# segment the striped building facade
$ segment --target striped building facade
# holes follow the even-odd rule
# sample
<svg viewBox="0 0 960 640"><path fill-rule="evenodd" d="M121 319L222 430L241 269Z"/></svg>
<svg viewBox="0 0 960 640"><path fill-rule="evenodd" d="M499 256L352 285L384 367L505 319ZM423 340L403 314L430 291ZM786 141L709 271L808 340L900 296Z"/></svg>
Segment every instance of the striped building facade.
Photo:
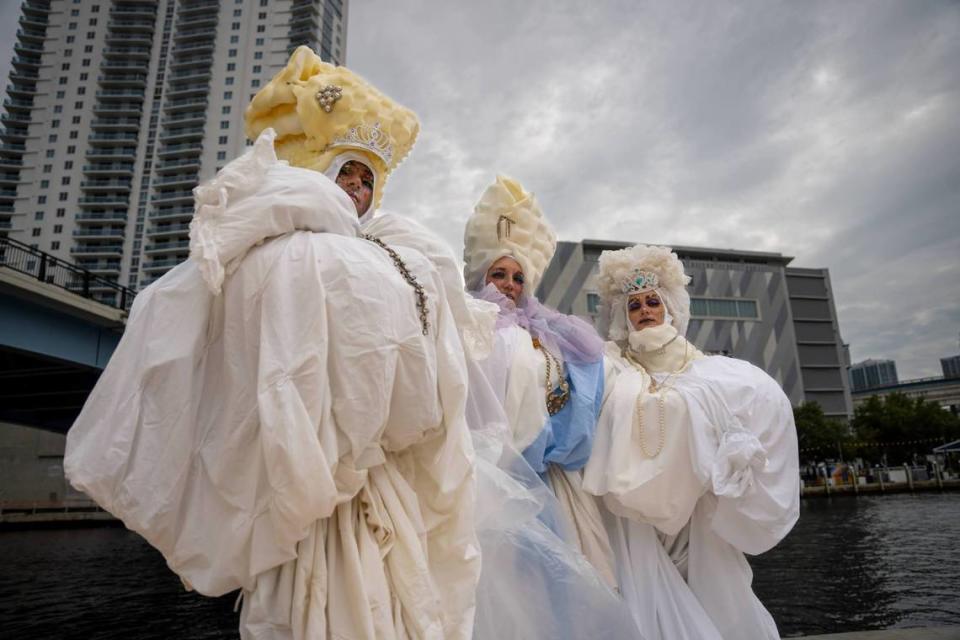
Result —
<svg viewBox="0 0 960 640"><path fill-rule="evenodd" d="M853 411L846 370L849 364L840 333L827 269L789 268L792 258L775 253L684 247L673 247L690 275L691 319L687 336L700 350L744 359L763 369L779 382L794 406L806 401L817 401L829 418L848 419ZM579 243L561 242L538 290L538 296L549 306L596 321L599 301L594 284L601 251L625 248L627 243L585 240Z"/></svg>

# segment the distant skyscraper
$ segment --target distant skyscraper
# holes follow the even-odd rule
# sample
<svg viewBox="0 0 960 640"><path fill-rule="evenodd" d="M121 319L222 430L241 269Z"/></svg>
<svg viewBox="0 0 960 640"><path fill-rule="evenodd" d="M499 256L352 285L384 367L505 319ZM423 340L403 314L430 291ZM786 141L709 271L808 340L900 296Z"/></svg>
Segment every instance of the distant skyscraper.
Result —
<svg viewBox="0 0 960 640"><path fill-rule="evenodd" d="M289 53L298 45L309 45L326 60L342 65L345 59L348 2L341 0L24 0L0 131L0 232L77 264L120 284L141 289L188 256L188 225L193 212L192 188L244 150L243 113L253 94L286 64ZM104 290L99 295L107 299L115 293Z"/></svg>
<svg viewBox="0 0 960 640"><path fill-rule="evenodd" d="M960 355L950 356L952 357L941 358L940 360L944 378L952 379L956 378L960 378Z"/></svg>
<svg viewBox="0 0 960 640"><path fill-rule="evenodd" d="M899 384L895 361L889 360L874 360L870 359L851 365L849 372L850 376L851 388L854 392L883 386Z"/></svg>

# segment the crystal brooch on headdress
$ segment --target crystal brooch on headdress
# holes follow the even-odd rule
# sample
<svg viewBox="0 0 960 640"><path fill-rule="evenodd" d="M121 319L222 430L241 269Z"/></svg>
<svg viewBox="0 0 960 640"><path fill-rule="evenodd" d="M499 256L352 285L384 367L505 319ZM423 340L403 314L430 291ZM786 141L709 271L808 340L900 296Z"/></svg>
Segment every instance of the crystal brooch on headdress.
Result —
<svg viewBox="0 0 960 640"><path fill-rule="evenodd" d="M333 84L325 86L316 93L316 98L322 110L329 114L332 110L334 105L342 96L342 88Z"/></svg>
<svg viewBox="0 0 960 640"><path fill-rule="evenodd" d="M621 289L624 294L633 294L659 287L659 279L656 273L635 269L623 282Z"/></svg>
<svg viewBox="0 0 960 640"><path fill-rule="evenodd" d="M388 135L381 130L379 121L373 125L363 124L351 128L343 135L336 138L330 143L329 147L349 147L365 149L381 158L388 167L390 168L393 154L393 145Z"/></svg>

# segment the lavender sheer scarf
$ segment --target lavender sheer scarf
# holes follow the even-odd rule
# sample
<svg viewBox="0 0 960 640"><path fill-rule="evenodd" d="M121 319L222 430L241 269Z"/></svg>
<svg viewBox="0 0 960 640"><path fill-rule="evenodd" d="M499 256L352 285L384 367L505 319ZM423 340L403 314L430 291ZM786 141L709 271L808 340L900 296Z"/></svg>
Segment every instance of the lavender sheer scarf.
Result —
<svg viewBox="0 0 960 640"><path fill-rule="evenodd" d="M482 290L470 292L476 298L497 304L500 308L496 326L497 330L512 325L521 326L541 342L551 353L562 355L563 360L575 364L587 364L597 362L602 358L603 342L593 326L578 317L561 313L544 306L534 296L523 295L518 305L499 292L493 284L487 284Z"/></svg>

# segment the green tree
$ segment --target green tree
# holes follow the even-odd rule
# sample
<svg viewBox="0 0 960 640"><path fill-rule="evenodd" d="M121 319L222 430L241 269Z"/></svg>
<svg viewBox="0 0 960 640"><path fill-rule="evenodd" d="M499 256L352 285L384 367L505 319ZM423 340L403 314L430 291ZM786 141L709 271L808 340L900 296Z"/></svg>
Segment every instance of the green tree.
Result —
<svg viewBox="0 0 960 640"><path fill-rule="evenodd" d="M899 464L913 457L927 454L939 443L960 439L960 419L938 405L920 398L912 398L900 393L893 393L882 398L873 396L855 409L852 425L858 441L876 444L859 448L859 454L869 460L877 462L886 454L888 463Z"/></svg>
<svg viewBox="0 0 960 640"><path fill-rule="evenodd" d="M821 460L825 458L838 458L842 453L844 457L850 456L851 452L848 446L851 437L849 427L844 423L826 418L821 406L816 402L805 402L794 408L794 418L796 423L801 460Z"/></svg>

